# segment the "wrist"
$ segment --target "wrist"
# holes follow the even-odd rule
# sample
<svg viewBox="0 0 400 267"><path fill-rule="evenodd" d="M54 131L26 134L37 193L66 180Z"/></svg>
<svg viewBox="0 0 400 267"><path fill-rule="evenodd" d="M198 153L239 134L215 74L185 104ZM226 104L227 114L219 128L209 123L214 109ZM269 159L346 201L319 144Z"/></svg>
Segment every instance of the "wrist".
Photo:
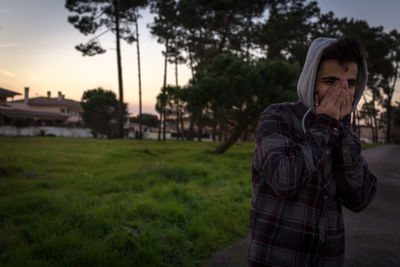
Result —
<svg viewBox="0 0 400 267"><path fill-rule="evenodd" d="M351 113L350 113L346 115L341 118L340 120L342 123L342 125L349 126L350 126L351 118Z"/></svg>
<svg viewBox="0 0 400 267"><path fill-rule="evenodd" d="M323 110L317 110L316 113L316 115L323 115L328 116L336 120L339 120L340 118L340 114L338 113L331 112Z"/></svg>
<svg viewBox="0 0 400 267"><path fill-rule="evenodd" d="M329 114L321 113L322 114L317 114L317 116L315 118L313 123L318 126L323 128L328 129L340 128L340 127L342 124L342 122Z"/></svg>

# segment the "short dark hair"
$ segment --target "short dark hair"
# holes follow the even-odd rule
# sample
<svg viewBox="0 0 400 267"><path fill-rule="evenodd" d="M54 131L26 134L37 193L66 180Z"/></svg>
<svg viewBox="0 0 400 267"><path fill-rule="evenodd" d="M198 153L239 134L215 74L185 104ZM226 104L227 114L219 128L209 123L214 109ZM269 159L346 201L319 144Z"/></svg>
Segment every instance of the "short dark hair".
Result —
<svg viewBox="0 0 400 267"><path fill-rule="evenodd" d="M363 65L363 59L368 57L367 53L363 46L356 40L351 38L341 38L326 48L323 52L321 58L320 63L326 60L330 59L334 59L338 60L340 65L344 65L345 63L352 62L356 62L359 68Z"/></svg>

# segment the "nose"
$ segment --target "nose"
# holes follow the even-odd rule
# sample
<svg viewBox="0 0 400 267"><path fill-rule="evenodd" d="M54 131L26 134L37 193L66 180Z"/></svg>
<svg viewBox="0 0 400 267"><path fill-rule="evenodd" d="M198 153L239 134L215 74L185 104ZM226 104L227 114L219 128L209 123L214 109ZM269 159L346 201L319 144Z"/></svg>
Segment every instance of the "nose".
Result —
<svg viewBox="0 0 400 267"><path fill-rule="evenodd" d="M347 90L349 88L349 84L347 80L346 79L342 79L342 84L344 89Z"/></svg>

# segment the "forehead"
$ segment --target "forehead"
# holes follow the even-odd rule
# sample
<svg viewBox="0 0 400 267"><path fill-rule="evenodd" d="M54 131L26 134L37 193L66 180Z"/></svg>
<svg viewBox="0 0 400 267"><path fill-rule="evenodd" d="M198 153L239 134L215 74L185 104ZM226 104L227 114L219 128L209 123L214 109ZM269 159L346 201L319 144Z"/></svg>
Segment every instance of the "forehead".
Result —
<svg viewBox="0 0 400 267"><path fill-rule="evenodd" d="M357 75L358 67L356 62L346 62L342 64L340 64L338 60L332 59L328 59L330 60L325 60L320 63L317 73L317 77L321 77L319 78L331 76L341 78L351 78L356 79Z"/></svg>

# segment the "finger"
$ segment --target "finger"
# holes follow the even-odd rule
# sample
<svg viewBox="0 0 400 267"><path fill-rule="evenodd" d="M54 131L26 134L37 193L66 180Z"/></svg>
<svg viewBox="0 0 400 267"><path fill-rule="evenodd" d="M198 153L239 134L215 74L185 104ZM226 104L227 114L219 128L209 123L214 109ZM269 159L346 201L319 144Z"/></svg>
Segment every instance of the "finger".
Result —
<svg viewBox="0 0 400 267"><path fill-rule="evenodd" d="M333 88L334 90L332 92L333 95L337 96L341 94L342 90L343 88L344 90L344 85L342 81L343 80L339 80L334 84L334 88Z"/></svg>
<svg viewBox="0 0 400 267"><path fill-rule="evenodd" d="M345 93L344 96L347 96L347 92L348 92L346 84L348 84L346 83L348 82L343 79L341 79L338 83L338 87L339 87L338 89L339 93L338 91L339 96L341 94L343 94L343 91Z"/></svg>
<svg viewBox="0 0 400 267"><path fill-rule="evenodd" d="M340 87L339 82L340 81L336 81L332 86L328 88L328 90L326 94L326 97L330 98L331 97L338 93L339 87Z"/></svg>
<svg viewBox="0 0 400 267"><path fill-rule="evenodd" d="M321 101L321 105L323 104L335 102L340 92L339 87L340 89L339 82L340 81L336 81L331 87L329 87L326 93L322 99L319 101Z"/></svg>
<svg viewBox="0 0 400 267"><path fill-rule="evenodd" d="M335 106L339 108L344 104L347 102L346 91L344 88L342 88L339 93L335 101Z"/></svg>
<svg viewBox="0 0 400 267"><path fill-rule="evenodd" d="M336 90L332 96L332 103L337 107L342 103L345 98L345 89L339 86Z"/></svg>
<svg viewBox="0 0 400 267"><path fill-rule="evenodd" d="M318 94L316 94L314 99L314 103L317 108L319 105L319 98Z"/></svg>

